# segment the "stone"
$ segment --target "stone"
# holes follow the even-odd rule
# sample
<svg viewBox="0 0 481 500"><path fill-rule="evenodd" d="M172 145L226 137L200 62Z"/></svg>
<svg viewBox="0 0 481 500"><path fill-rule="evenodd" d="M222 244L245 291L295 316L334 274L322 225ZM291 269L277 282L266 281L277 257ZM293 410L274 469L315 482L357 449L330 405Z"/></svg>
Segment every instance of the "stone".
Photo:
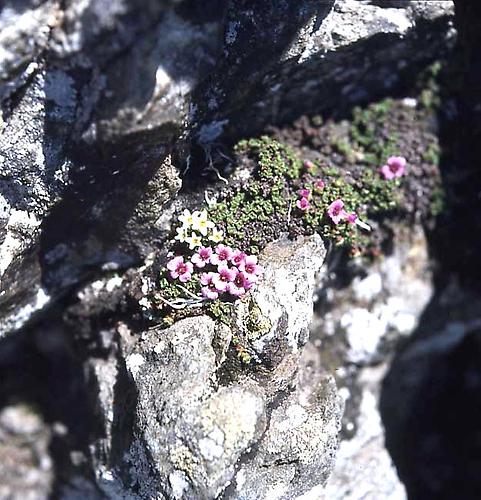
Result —
<svg viewBox="0 0 481 500"><path fill-rule="evenodd" d="M311 493L313 498L324 500L340 498L348 500L359 500L365 498L376 498L390 500L403 500L407 498L404 486L400 481L393 463L384 443L384 430L378 408L381 385L382 380L387 370L387 362L378 366L362 368L357 376L356 385L361 394L361 400L359 404L359 413L356 420L356 431L353 436L345 436L340 443L335 465L324 487L317 487Z"/></svg>
<svg viewBox="0 0 481 500"><path fill-rule="evenodd" d="M42 500L48 498L52 490L54 475L54 467L48 451L51 435L49 428L42 418L31 409L24 405L17 404L3 407L0 413L0 497L15 500Z"/></svg>
<svg viewBox="0 0 481 500"><path fill-rule="evenodd" d="M385 352L401 338L409 336L414 330L423 311L433 294L432 273L427 241L422 227L418 225L410 227L397 223L393 230L392 250L389 255L382 256L373 265L358 267L355 262L350 264L351 281L349 286L330 288L326 294L321 291L319 303L320 310L311 327L315 336L319 335L326 351L330 349L331 343L336 357L341 356L343 360L361 365L382 361L385 356ZM320 287L329 282L329 277L321 274Z"/></svg>
<svg viewBox="0 0 481 500"><path fill-rule="evenodd" d="M263 253L267 277L250 299L237 305L232 329L224 327L207 316L185 319L164 330L152 324L156 315L141 315L152 306L145 296L155 288L158 264L162 259L169 230L167 220L181 185L180 171L193 191L183 195L189 204L203 197L200 175L227 143L303 113L326 112L392 92L454 42L451 2L418 2L387 8L375 2L349 0L255 3L213 0L199 6L188 0L18 0L6 0L0 13L0 326L1 401L32 400L61 423L41 423L38 431L31 431L29 420L15 405L19 434L29 434L27 446L5 440L5 456L14 456L27 475L19 480L7 459L2 462L6 485L25 499L35 487L41 499L53 491L61 498L196 498L295 498L325 484L334 463L343 406L333 381L307 344L316 274L324 263L325 251L320 238L272 243ZM358 282L350 292L358 303L357 314L332 321L348 330L342 342L350 363L369 364L382 358L383 347L412 329L420 308L399 291L400 300L385 305L378 297L389 283L387 269ZM361 308L378 302L381 310L371 315L379 334L373 341L356 343L355 329ZM242 368L229 342L236 337L250 349L253 366ZM395 313L395 324L387 320L383 308ZM413 294L424 301L426 287ZM394 274L400 288L407 282Z"/></svg>
<svg viewBox="0 0 481 500"><path fill-rule="evenodd" d="M325 481L333 464L342 412L342 405L333 379L325 374L318 364L314 370L303 356L303 347L307 340L306 332L311 318L315 276L324 262L325 249L318 235L293 242L280 240L269 245L259 257L266 275L249 300L237 302L232 330L206 316L182 319L167 329L154 328L147 331L134 343L121 343L122 362L120 366L114 361L97 361L94 366L98 384L99 409L107 438L95 441L94 467L99 485L108 497L115 498L119 491L137 498L215 498L222 494L228 498L237 498L237 488L242 484L242 498L267 498L277 476L282 477L282 489L288 499ZM234 352L227 349L233 335L240 335L241 329L244 340L251 339L260 362L267 366L262 372L234 369L229 374L225 365L231 363ZM259 335L246 320L254 305L269 326ZM132 404L132 418L119 423L116 416L118 409ZM117 385L124 387L122 394L111 393L111 376L117 377Z"/></svg>
<svg viewBox="0 0 481 500"><path fill-rule="evenodd" d="M479 439L479 389L481 382L479 359L481 333L480 300L478 293L462 288L454 280L435 296L428 306L415 333L395 358L383 384L381 402L381 412L386 431L386 445L393 459L400 477L405 485L409 498L443 497L448 498L454 495L467 498L476 498L481 493L481 485L477 472L480 446Z"/></svg>

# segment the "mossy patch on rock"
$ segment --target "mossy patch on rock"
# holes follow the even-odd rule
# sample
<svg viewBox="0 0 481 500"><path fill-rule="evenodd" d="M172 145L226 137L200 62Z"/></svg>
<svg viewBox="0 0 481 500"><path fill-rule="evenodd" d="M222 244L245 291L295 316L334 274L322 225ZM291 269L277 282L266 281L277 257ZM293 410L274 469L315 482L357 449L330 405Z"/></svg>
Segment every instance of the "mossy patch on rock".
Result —
<svg viewBox="0 0 481 500"><path fill-rule="evenodd" d="M287 232L291 237L318 232L323 238L358 249L368 246L366 235L356 225L346 223L334 224L327 214L327 208L335 199L342 199L349 211L357 213L360 218L365 218L369 215L392 210L398 202L397 190L399 186L399 181L388 182L382 179L376 169L368 166L354 178L331 164L315 164L308 168L292 148L268 136L242 141L236 147L239 169L245 169L247 173L222 191L217 202L209 208L210 218L224 230L229 244L255 252ZM310 189L309 209L302 211L296 205L300 189ZM317 188L315 183L322 180L324 187Z"/></svg>

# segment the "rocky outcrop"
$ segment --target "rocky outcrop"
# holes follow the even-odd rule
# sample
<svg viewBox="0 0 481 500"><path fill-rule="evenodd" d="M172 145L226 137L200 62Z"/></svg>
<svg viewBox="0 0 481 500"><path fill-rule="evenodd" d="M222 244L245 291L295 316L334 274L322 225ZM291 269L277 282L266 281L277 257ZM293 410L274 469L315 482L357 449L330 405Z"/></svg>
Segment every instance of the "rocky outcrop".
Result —
<svg viewBox="0 0 481 500"><path fill-rule="evenodd" d="M12 405L3 408L0 415L0 497L15 500L36 500L42 498L46 498L51 490L53 482L53 464L48 452L48 447L50 443L50 430L46 424L33 409L22 405Z"/></svg>
<svg viewBox="0 0 481 500"><path fill-rule="evenodd" d="M386 428L386 443L395 463L400 477L406 486L409 497L414 499L430 497L449 498L455 495L465 498L477 498L481 492L481 484L477 473L479 452L479 389L481 381L479 359L481 331L480 303L479 294L461 288L454 282L434 297L424 313L419 327L409 342L396 357L384 382L381 403L383 421Z"/></svg>
<svg viewBox="0 0 481 500"><path fill-rule="evenodd" d="M345 402L340 443L335 466L325 486L316 489L317 498L327 499L340 498L353 500L364 498L406 498L404 487L400 481L384 443L384 430L378 410L382 381L397 347L412 334L433 294L432 273L427 241L421 225L408 226L399 223L394 226L391 251L368 266L364 261L360 267L354 260L334 272L321 274L318 300L315 318L311 326L311 339L319 348L322 365L335 373L339 391Z"/></svg>
<svg viewBox="0 0 481 500"><path fill-rule="evenodd" d="M99 485L110 498L129 493L135 498L152 498L161 492L167 498L236 498L251 499L268 498L275 490L278 498L294 498L325 481L333 465L342 409L333 378L309 361L309 352L302 352L311 316L315 275L323 264L325 252L319 237L294 242L283 240L269 245L260 257L266 268L264 279L249 299L237 304L231 328L206 316L183 319L164 331L154 327L131 344L126 326L119 326L120 359L112 358L110 363L100 360L94 363L94 372L99 384L99 411L106 426L105 439L96 443L95 468ZM228 350L233 335L250 344L252 355L258 362L244 368L232 364L233 352ZM133 416L124 420L117 412L130 407ZM123 386L122 395L111 391L114 385ZM255 308L258 321L251 318Z"/></svg>
<svg viewBox="0 0 481 500"><path fill-rule="evenodd" d="M380 2L342 0L263 3L213 0L201 4L187 0L20 0L6 0L0 13L0 302L0 452L7 457L0 468L2 495L38 498L171 498L294 499L324 484L333 467L343 406L334 382L308 338L315 276L325 258L321 240L277 241L262 253L267 277L248 301L239 302L229 327L206 316L183 319L164 331L154 323L146 296L155 289L155 276L168 232L169 210L184 178L193 189L183 198L190 202L203 196L199 173L224 167L223 146L236 138L308 112L331 111L394 91L453 41L452 2L413 2L387 7ZM343 328L342 351L349 364L377 364L386 345L412 328L429 288L422 279L414 301L403 295L403 276L394 275L385 260L384 268L357 282L353 289L335 300L349 300L349 311L340 306L330 321ZM354 327L367 318L361 308L373 308L367 328L377 330L376 338L360 342ZM233 344L247 350L253 364L242 368ZM378 300L386 289L401 301ZM17 402L35 405L32 413Z"/></svg>
<svg viewBox="0 0 481 500"><path fill-rule="evenodd" d="M186 1L59 2L54 0L44 2L8 2L0 18L5 56L0 74L3 117L0 164L0 274L0 333L19 329L36 312L44 310L62 294L102 269L125 268L143 260L158 244L154 223L178 186L175 171L164 168L174 147L192 173L206 163L182 138L189 136L207 154L207 163L217 160L212 143L221 138L252 134L268 124L288 120L306 112L322 111L328 103L342 101L357 102L369 96L397 86L388 62L396 61L407 75L416 64L425 64L451 36L452 2L411 2L402 8L386 8L363 1L363 16L357 15L358 2L339 0L330 12L331 3L306 2L290 6L276 3L251 9L242 3L231 1L223 18L224 2L211 2L201 11ZM261 46L266 56L258 56Z"/></svg>

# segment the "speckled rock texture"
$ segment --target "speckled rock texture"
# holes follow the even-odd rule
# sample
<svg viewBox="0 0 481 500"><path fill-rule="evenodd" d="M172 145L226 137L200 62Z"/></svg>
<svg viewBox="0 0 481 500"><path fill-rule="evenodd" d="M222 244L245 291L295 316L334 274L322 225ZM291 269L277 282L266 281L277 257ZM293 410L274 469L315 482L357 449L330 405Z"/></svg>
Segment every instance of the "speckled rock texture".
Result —
<svg viewBox="0 0 481 500"><path fill-rule="evenodd" d="M411 77L454 40L452 2L394 2L316 0L251 2L242 0L4 0L0 9L0 408L1 495L6 498L115 499L296 499L325 484L333 465L343 407L327 363L308 342L316 275L326 258L321 240L277 241L262 253L267 277L250 299L239 304L230 328L205 316L184 319L162 332L141 307L154 288L165 249L172 206L184 180L185 195L193 204L203 197L204 173L231 142L305 113L326 112L379 97L410 84ZM341 337L351 363L375 363L394 328L406 334L422 306L405 300L394 304L379 302L379 313L372 316L380 333L369 345L357 345L354 334ZM241 370L229 345L234 336L249 344L254 364ZM359 308L372 305L367 294L380 283L377 277L357 287ZM386 322L382 312L388 306L396 319ZM343 321L346 332L358 320L354 317ZM384 287L390 271L377 270ZM393 294L403 280L394 274ZM341 308L336 324L349 313Z"/></svg>
<svg viewBox="0 0 481 500"><path fill-rule="evenodd" d="M325 250L319 236L292 242L282 240L269 245L259 258L265 267L265 278L249 299L237 304L232 328L204 316L183 319L167 329L150 329L133 343L126 342L126 327L120 327L121 363L112 359L110 374L124 385L122 401L110 407L104 403L115 399L99 385L99 406L109 439L96 441L96 469L98 486L111 498L128 493L132 498L149 499L161 494L166 498L191 499L230 498L257 499L268 498L276 491L279 498L293 498L326 481L334 460L343 407L333 378L325 373L313 354L303 350L311 317L315 277L324 262ZM233 335L243 334L250 336L261 365L228 371L226 352ZM269 323L260 333L252 329L245 307L254 308ZM115 413L129 405L133 408L131 420L115 426ZM97 380L105 379L105 361L95 362ZM129 436L120 450L119 438L123 436Z"/></svg>
<svg viewBox="0 0 481 500"><path fill-rule="evenodd" d="M213 1L201 8L186 0L42 1L6 1L0 15L0 94L3 117L0 149L0 335L21 328L31 317L48 308L62 295L97 272L136 265L152 253L159 242L155 221L180 185L171 158L187 159L193 174L215 155L220 139L254 134L268 124L286 121L306 112L317 112L340 100L353 103L397 87L396 75L414 73L415 64L425 65L452 36L452 2L408 2L402 8L382 7L371 2L347 0L261 3Z"/></svg>
<svg viewBox="0 0 481 500"><path fill-rule="evenodd" d="M48 448L50 444L50 429L38 414L32 409L22 405L5 406L0 413L0 498L15 500L41 500L47 498L52 490L53 480L53 464L48 452Z"/></svg>
<svg viewBox="0 0 481 500"><path fill-rule="evenodd" d="M340 444L335 466L325 486L315 488L316 498L328 499L339 498L353 500L365 498L406 499L406 493L384 444L385 437L378 408L382 381L397 347L414 331L434 292L431 264L428 253L428 243L421 225L397 224L393 228L393 237L390 252L371 263L351 261L336 272L319 274L319 288L315 319L311 325L311 341L319 348L322 365L330 368L335 375L340 394L345 403Z"/></svg>

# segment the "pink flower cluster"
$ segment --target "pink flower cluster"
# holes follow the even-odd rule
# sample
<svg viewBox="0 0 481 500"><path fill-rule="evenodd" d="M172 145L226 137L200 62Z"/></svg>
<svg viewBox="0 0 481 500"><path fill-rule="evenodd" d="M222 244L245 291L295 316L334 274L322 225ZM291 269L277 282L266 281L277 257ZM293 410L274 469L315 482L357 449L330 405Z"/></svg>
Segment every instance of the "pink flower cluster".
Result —
<svg viewBox="0 0 481 500"><path fill-rule="evenodd" d="M395 157L397 156L392 156L387 159L387 164L380 168L380 172L386 180L391 180L398 177L405 175L406 160L403 156Z"/></svg>
<svg viewBox="0 0 481 500"><path fill-rule="evenodd" d="M203 286L201 290L203 297L213 300L217 299L222 293L227 293L234 297L242 297L256 283L263 273L263 268L258 264L256 255L246 255L243 251L233 249L220 243L215 248L209 247L200 247L188 262L184 262L184 257L180 256L175 257L168 262L167 268L170 272L170 278L185 282L191 280L194 267L205 270L200 277L200 281Z"/></svg>
<svg viewBox="0 0 481 500"><path fill-rule="evenodd" d="M353 212L349 214L344 208L344 203L341 199L337 199L332 202L329 206L327 211L328 215L335 224L339 224L343 220L355 225L358 218L357 214Z"/></svg>
<svg viewBox="0 0 481 500"><path fill-rule="evenodd" d="M300 210L305 211L310 208L310 199L312 195L312 190L308 188L303 188L298 191L300 198L296 203L296 205ZM322 190L325 186L324 180L318 179L314 184L314 190Z"/></svg>

